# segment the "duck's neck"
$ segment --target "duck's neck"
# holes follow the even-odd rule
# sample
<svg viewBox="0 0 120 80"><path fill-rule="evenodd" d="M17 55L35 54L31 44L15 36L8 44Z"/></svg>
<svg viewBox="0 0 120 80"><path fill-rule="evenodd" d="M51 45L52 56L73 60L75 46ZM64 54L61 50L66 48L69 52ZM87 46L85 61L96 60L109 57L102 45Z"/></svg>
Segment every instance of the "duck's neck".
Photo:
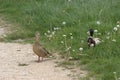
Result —
<svg viewBox="0 0 120 80"><path fill-rule="evenodd" d="M39 37L36 37L36 38L35 42L39 43Z"/></svg>

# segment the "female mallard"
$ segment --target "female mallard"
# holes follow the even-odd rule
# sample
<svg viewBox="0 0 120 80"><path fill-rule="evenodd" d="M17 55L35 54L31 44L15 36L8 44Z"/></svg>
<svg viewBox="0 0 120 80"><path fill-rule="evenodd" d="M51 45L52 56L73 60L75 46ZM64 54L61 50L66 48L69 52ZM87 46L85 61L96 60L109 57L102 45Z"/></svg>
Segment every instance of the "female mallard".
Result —
<svg viewBox="0 0 120 80"><path fill-rule="evenodd" d="M35 37L35 42L33 46L33 51L38 57L38 62L40 62L40 56L42 59L43 62L43 57L45 57L49 55L50 53L44 48L43 48L39 42L40 33L38 32L36 32Z"/></svg>

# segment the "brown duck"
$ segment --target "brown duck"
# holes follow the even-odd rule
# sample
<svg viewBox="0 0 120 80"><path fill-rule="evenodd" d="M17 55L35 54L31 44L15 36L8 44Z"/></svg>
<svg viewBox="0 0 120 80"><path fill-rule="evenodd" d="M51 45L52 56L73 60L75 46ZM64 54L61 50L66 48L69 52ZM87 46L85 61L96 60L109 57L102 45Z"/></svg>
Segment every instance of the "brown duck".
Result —
<svg viewBox="0 0 120 80"><path fill-rule="evenodd" d="M35 42L33 46L33 51L38 57L38 62L40 62L40 56L42 59L43 62L43 57L47 57L50 53L44 48L43 48L39 42L40 33L38 32L36 32L35 37Z"/></svg>

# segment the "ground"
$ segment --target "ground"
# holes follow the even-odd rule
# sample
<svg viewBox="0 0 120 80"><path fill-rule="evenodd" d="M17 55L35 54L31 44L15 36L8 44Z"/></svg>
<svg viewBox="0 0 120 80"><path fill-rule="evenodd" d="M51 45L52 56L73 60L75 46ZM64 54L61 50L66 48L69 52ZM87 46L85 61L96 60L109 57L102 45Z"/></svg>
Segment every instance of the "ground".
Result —
<svg viewBox="0 0 120 80"><path fill-rule="evenodd" d="M60 59L45 58L44 61L40 62L41 63L36 62L37 58L37 56L33 53L32 48L32 44L26 44L14 43L10 43L0 42L0 80L74 80L72 79L74 78L69 75L74 75L75 71L76 73L75 69L72 73L70 70L65 69L62 67L57 67L55 66L58 64L54 63ZM1 38L6 36L6 32L10 32L6 30L8 30L10 26L7 24L1 19L0 20L0 36ZM81 75L85 76L84 72L82 71L81 70Z"/></svg>
<svg viewBox="0 0 120 80"><path fill-rule="evenodd" d="M67 70L64 70L63 72L62 68L55 67L55 65L54 60L50 59L46 59L42 62L39 63L35 62L37 60L37 56L33 54L32 48L31 44L27 44L23 45L25 44L11 43L0 43L1 47L0 45L0 55L1 53L0 60L1 65L0 68L0 80L71 80L69 76L66 76L71 73Z"/></svg>

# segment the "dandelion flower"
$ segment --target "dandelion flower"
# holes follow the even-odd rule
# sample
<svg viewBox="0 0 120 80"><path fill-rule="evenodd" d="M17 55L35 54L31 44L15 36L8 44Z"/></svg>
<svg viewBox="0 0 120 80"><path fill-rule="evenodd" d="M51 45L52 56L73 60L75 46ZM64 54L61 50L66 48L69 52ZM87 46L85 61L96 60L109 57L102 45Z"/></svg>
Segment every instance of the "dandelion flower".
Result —
<svg viewBox="0 0 120 80"><path fill-rule="evenodd" d="M110 32L108 32L107 35L110 35Z"/></svg>
<svg viewBox="0 0 120 80"><path fill-rule="evenodd" d="M74 48L72 51L75 52Z"/></svg>
<svg viewBox="0 0 120 80"><path fill-rule="evenodd" d="M63 35L63 37L66 37L66 35Z"/></svg>
<svg viewBox="0 0 120 80"><path fill-rule="evenodd" d="M69 47L65 50L68 51L72 48L70 47Z"/></svg>
<svg viewBox="0 0 120 80"><path fill-rule="evenodd" d="M54 27L55 32L56 31L61 29L58 27Z"/></svg>
<svg viewBox="0 0 120 80"><path fill-rule="evenodd" d="M98 35L101 35L101 33L98 33Z"/></svg>
<svg viewBox="0 0 120 80"><path fill-rule="evenodd" d="M117 25L117 29L118 27L119 29L120 25Z"/></svg>
<svg viewBox="0 0 120 80"><path fill-rule="evenodd" d="M47 34L48 33L44 33L45 37Z"/></svg>
<svg viewBox="0 0 120 80"><path fill-rule="evenodd" d="M119 29L116 27L114 27L113 30L116 31Z"/></svg>
<svg viewBox="0 0 120 80"><path fill-rule="evenodd" d="M56 26L56 30L59 30L58 26L57 28Z"/></svg>
<svg viewBox="0 0 120 80"><path fill-rule="evenodd" d="M55 35L55 31L54 32L53 30L52 35Z"/></svg>
<svg viewBox="0 0 120 80"><path fill-rule="evenodd" d="M53 28L56 32L57 28L56 27Z"/></svg>
<svg viewBox="0 0 120 80"><path fill-rule="evenodd" d="M64 44L63 40L62 42L61 40L61 44Z"/></svg>
<svg viewBox="0 0 120 80"><path fill-rule="evenodd" d="M113 72L113 74L116 74L116 72Z"/></svg>
<svg viewBox="0 0 120 80"><path fill-rule="evenodd" d="M106 39L110 39L109 35L108 37L107 35Z"/></svg>
<svg viewBox="0 0 120 80"><path fill-rule="evenodd" d="M95 30L93 31L97 33L98 31L99 30Z"/></svg>
<svg viewBox="0 0 120 80"><path fill-rule="evenodd" d="M69 3L71 0L68 0Z"/></svg>
<svg viewBox="0 0 120 80"><path fill-rule="evenodd" d="M74 59L72 58L74 57L69 57L70 60Z"/></svg>
<svg viewBox="0 0 120 80"><path fill-rule="evenodd" d="M101 24L100 21L97 21L96 24L99 25Z"/></svg>
<svg viewBox="0 0 120 80"><path fill-rule="evenodd" d="M49 33L50 33L50 30L46 31Z"/></svg>
<svg viewBox="0 0 120 80"><path fill-rule="evenodd" d="M117 25L118 23L119 25L120 21L117 21Z"/></svg>
<svg viewBox="0 0 120 80"><path fill-rule="evenodd" d="M62 24L65 25L66 23L67 22L63 21Z"/></svg>
<svg viewBox="0 0 120 80"><path fill-rule="evenodd" d="M81 47L78 49L81 51L83 51L83 48Z"/></svg>
<svg viewBox="0 0 120 80"><path fill-rule="evenodd" d="M50 35L48 36L51 38L54 36Z"/></svg>
<svg viewBox="0 0 120 80"><path fill-rule="evenodd" d="M84 40L81 40L81 43L84 43Z"/></svg>
<svg viewBox="0 0 120 80"><path fill-rule="evenodd" d="M71 36L71 39L73 39L73 36Z"/></svg>
<svg viewBox="0 0 120 80"><path fill-rule="evenodd" d="M111 40L114 42L116 42L116 40L114 39Z"/></svg>
<svg viewBox="0 0 120 80"><path fill-rule="evenodd" d="M71 35L72 37L72 33L68 33Z"/></svg>
<svg viewBox="0 0 120 80"><path fill-rule="evenodd" d="M89 36L89 31L87 33Z"/></svg>

